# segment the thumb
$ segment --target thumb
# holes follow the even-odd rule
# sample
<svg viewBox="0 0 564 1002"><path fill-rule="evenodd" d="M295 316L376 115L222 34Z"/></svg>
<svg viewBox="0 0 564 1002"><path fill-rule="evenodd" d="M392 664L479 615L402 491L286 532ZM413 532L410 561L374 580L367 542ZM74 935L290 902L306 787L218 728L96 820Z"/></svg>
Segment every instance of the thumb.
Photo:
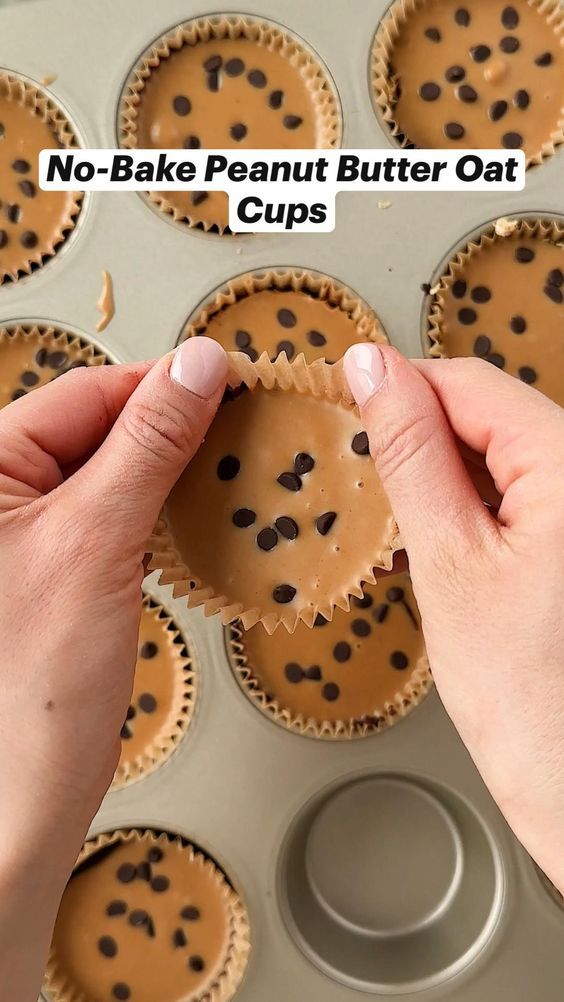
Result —
<svg viewBox="0 0 564 1002"><path fill-rule="evenodd" d="M392 348L367 343L353 346L345 355L344 370L351 392L360 408L362 420L369 437L371 452L384 487L389 497L412 566L424 562L428 566L439 565L447 544L450 551L466 554L484 542L484 537L494 534L496 524L483 505L465 467L450 426L438 398L429 383L410 362Z"/></svg>
<svg viewBox="0 0 564 1002"><path fill-rule="evenodd" d="M162 506L176 481L201 444L220 403L225 386L228 366L225 352L217 342L205 337L193 337L182 343L175 352L164 357L149 371L129 398L103 444L85 466L67 482L66 486L78 494L79 503L103 521L111 519L113 531L134 533L133 545L143 544L153 529Z"/></svg>

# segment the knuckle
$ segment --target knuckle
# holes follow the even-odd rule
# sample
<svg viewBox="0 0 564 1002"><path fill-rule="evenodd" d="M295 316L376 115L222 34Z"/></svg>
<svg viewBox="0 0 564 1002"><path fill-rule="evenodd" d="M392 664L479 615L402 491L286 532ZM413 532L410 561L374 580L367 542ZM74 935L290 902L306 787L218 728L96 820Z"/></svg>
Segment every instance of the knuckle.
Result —
<svg viewBox="0 0 564 1002"><path fill-rule="evenodd" d="M132 401L123 413L123 421L125 430L136 446L152 454L158 460L170 461L191 454L194 444L194 433L188 415L170 403L146 401Z"/></svg>
<svg viewBox="0 0 564 1002"><path fill-rule="evenodd" d="M399 425L390 425L382 430L376 458L379 472L384 480L391 480L401 471L408 471L414 468L421 454L425 450L436 431L436 418L428 412L423 412L406 416Z"/></svg>

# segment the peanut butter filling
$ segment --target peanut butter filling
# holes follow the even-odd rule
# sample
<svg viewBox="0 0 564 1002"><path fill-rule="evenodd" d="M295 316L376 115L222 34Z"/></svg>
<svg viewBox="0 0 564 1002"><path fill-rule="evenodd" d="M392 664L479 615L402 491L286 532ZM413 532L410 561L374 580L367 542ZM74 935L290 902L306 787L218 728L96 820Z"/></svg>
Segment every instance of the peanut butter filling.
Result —
<svg viewBox="0 0 564 1002"><path fill-rule="evenodd" d="M500 0L427 0L408 12L403 4L398 5L399 35L394 38L389 56L389 101L396 126L409 143L422 148L490 148L523 149L529 160L541 156L547 145L561 140L564 115L564 56L561 18L554 17L555 4L529 3L525 0L515 0L510 4Z"/></svg>
<svg viewBox="0 0 564 1002"><path fill-rule="evenodd" d="M52 328L31 327L27 328L19 327L13 330L0 329L0 408L53 380L73 368L86 366L104 364L105 357L96 353L92 346L83 345L77 337L56 331Z"/></svg>

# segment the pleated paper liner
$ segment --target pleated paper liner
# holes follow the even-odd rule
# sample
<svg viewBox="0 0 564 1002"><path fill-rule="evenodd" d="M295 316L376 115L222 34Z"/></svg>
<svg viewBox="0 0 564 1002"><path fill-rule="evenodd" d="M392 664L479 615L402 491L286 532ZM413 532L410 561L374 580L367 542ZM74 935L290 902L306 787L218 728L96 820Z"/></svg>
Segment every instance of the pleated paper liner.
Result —
<svg viewBox="0 0 564 1002"><path fill-rule="evenodd" d="M253 295L267 291L302 293L326 305L329 309L342 312L353 324L356 332L356 341L351 338L351 344L363 339L379 343L388 343L388 338L381 322L373 310L347 287L325 275L307 270L290 268L277 268L250 272L237 276L225 283L187 324L181 336L181 341L191 336L203 335L215 336L209 328L214 319L227 312L231 306L251 299ZM335 353L329 345L327 351L335 361ZM281 337L292 337L292 331L286 331ZM224 344L226 350L231 346Z"/></svg>
<svg viewBox="0 0 564 1002"><path fill-rule="evenodd" d="M136 720L142 713L138 707L132 721L123 726L132 729L132 737L124 739L122 734L122 748L119 763L112 784L114 790L134 782L146 776L170 759L192 722L197 696L197 677L187 643L164 607L146 595L143 600L143 617L149 617L156 629L160 645L165 645L164 659L160 667L161 673L165 667L172 674L169 680L173 693L171 703L164 721L153 736L134 755L130 751L129 742L135 739ZM138 658L138 665L144 666L143 658ZM152 722L152 712L147 719ZM160 689L157 680L155 688Z"/></svg>
<svg viewBox="0 0 564 1002"><path fill-rule="evenodd" d="M94 865L98 853L102 861L119 844L128 844L166 851L186 853L190 863L207 875L210 885L223 901L228 925L228 939L221 965L215 965L199 988L187 992L181 1002L231 1002L238 990L245 974L250 952L250 925L245 905L222 871L213 860L180 836L151 830L121 829L106 833L86 842L78 858L74 873ZM65 898L63 902L55 929L47 966L44 986L53 1002L94 1002L68 970L66 970L57 949L60 920ZM127 897L127 884L121 895ZM136 995L132 993L128 997L134 1002ZM163 996L157 1002L168 1002ZM176 994L170 1002L178 1002ZM166 946L169 950L171 946L167 940ZM108 962L101 958L101 963Z"/></svg>
<svg viewBox="0 0 564 1002"><path fill-rule="evenodd" d="M312 52L297 39L272 22L256 19L240 14L220 14L183 22L156 40L141 56L133 68L121 96L118 120L120 146L129 149L138 148L139 109L142 102L147 81L162 62L168 59L185 46L194 46L214 40L230 40L245 39L284 58L305 84L307 92L315 108L315 122L317 137L315 148L326 149L339 146L342 126L339 101L325 70ZM166 192L151 192L146 195L150 201L175 221L210 232L222 234L231 232L225 221L211 218L199 218L171 201ZM257 147L261 148L263 144L258 142Z"/></svg>
<svg viewBox="0 0 564 1002"><path fill-rule="evenodd" d="M414 144L396 116L399 80L394 70L394 53L396 44L411 16L428 5L428 0L394 0L378 26L372 47L370 71L372 94L374 105L396 141L403 148L413 148ZM564 9L559 0L527 0L527 5L537 9L540 16L544 18L554 33L555 44L564 48ZM538 165L553 155L557 147L564 142L564 106L563 102L560 117L540 148L527 156L527 166ZM452 1L453 13L457 5Z"/></svg>
<svg viewBox="0 0 564 1002"><path fill-rule="evenodd" d="M0 69L0 98L17 104L33 113L47 126L52 134L52 147L74 148L79 145L75 130L63 111L48 94L37 85L13 72ZM16 281L41 267L57 253L75 227L82 203L83 192L38 192L36 197L43 199L59 199L63 205L60 217L54 225L52 233L48 240L39 240L34 248L21 246L21 261L9 268L2 263L4 255L0 249L0 284L11 281ZM35 200L26 200L26 208L35 205ZM26 149L22 146L21 157L25 158ZM27 229L34 229L30 224Z"/></svg>
<svg viewBox="0 0 564 1002"><path fill-rule="evenodd" d="M92 343L60 327L49 325L17 323L0 327L0 407L10 403L13 398L22 395L49 382L58 375L77 365L97 366L109 363L107 359ZM11 366L14 370L13 381L9 383Z"/></svg>
<svg viewBox="0 0 564 1002"><path fill-rule="evenodd" d="M318 613L330 620L336 607L349 611L351 596L362 597L362 584L375 582L374 567L391 571L394 553L402 548L397 526L370 457L366 456L362 481L355 486L365 488L366 506L378 501L383 511L378 528L372 526L368 538L359 541L359 558L353 574L341 594L321 595L318 601L303 605L284 599L277 609L252 604L247 607L236 595L218 592L212 581L202 580L193 568L189 566L190 557L181 553L175 540L166 503L147 549L152 553L150 570L161 570L160 585L173 585L174 598L186 597L190 608L202 606L205 616L220 614L224 625L239 619L246 630L260 621L269 634L282 624L291 634L300 621L312 626ZM358 417L358 412L345 380L341 361L331 366L320 359L308 365L301 354L290 364L283 353L272 363L265 353L254 363L243 353L229 353L229 385L234 388L244 384L252 394L255 389L293 391L308 398L335 405L337 418L340 408ZM201 526L210 545L216 545L214 526ZM206 445L199 452L200 461L205 463ZM379 528L381 539L378 543L372 542ZM265 555L256 549L256 562ZM196 477L196 467L192 465L189 472ZM362 427L358 418L358 433ZM191 517L198 517L192 510Z"/></svg>

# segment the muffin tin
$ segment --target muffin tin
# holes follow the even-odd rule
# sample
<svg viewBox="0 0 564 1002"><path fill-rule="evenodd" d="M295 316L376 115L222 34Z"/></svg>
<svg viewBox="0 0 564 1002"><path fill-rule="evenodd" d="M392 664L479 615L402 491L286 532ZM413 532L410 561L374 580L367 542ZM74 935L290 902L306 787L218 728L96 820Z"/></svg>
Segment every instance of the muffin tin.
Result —
<svg viewBox="0 0 564 1002"><path fill-rule="evenodd" d="M392 996L477 1002L496 1000L558 1002L562 998L564 914L494 805L433 690L407 719L385 732L350 742L328 743L297 735L274 725L245 697L229 669L222 626L158 587L155 574L147 580L146 591L168 609L188 640L198 678L198 697L192 726L169 761L139 782L108 794L92 826L93 836L120 827L147 827L181 833L218 861L249 908L252 948L246 979L237 994L237 1002L286 1002L290 997L311 1002L358 1002L367 993ZM0 323L47 320L89 337L115 361L155 357L172 348L186 322L222 283L246 271L294 266L324 273L347 285L375 309L393 344L406 354L421 355L421 328L426 305L421 289L468 236L493 218L524 212L545 215L562 211L562 149L550 161L529 171L525 192L499 195L454 193L393 194L383 203L377 194L342 194L338 200L336 232L322 236L293 234L222 237L191 231L150 208L140 195L93 193L85 200L76 231L44 269L0 290ZM54 76L47 90L71 118L85 146L116 146L118 99L132 66L152 40L179 22L211 12L193 0L97 0L29 0L0 10L0 64L38 82ZM375 114L369 89L369 60L373 36L387 3L354 4L339 0L324 6L301 0L245 0L244 14L277 21L317 53L332 77L342 108L345 148L389 148L391 135ZM117 313L105 331L94 334L104 268L112 275ZM239 3L222 2L220 13L241 12Z"/></svg>

